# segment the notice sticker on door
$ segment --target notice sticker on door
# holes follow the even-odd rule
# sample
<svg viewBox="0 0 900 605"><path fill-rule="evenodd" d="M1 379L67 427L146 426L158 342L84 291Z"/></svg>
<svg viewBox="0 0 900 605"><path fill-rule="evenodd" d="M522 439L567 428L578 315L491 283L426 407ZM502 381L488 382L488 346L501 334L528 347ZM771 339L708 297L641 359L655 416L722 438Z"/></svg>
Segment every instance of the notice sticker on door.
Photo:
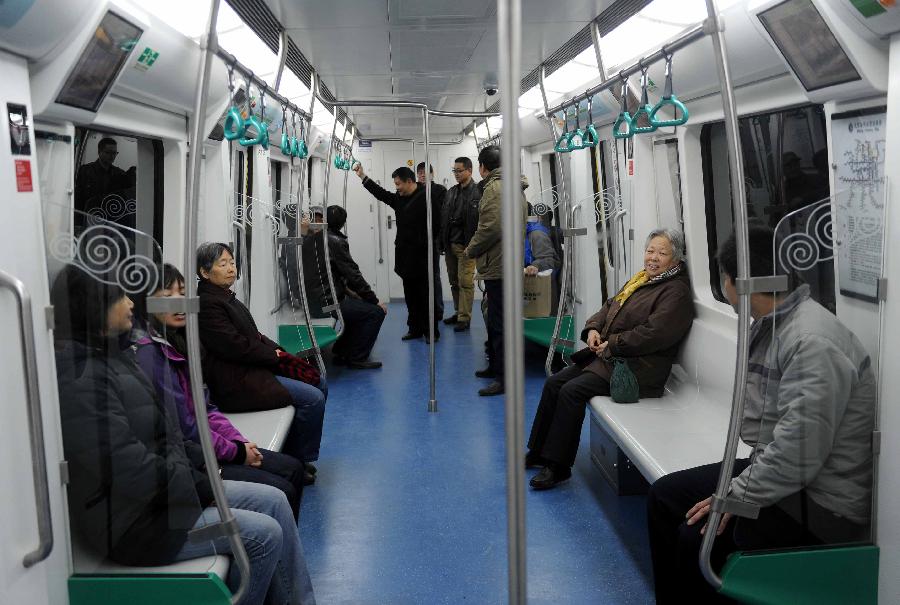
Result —
<svg viewBox="0 0 900 605"><path fill-rule="evenodd" d="M17 190L19 192L32 192L33 188L30 161L28 160L15 160L15 171Z"/></svg>

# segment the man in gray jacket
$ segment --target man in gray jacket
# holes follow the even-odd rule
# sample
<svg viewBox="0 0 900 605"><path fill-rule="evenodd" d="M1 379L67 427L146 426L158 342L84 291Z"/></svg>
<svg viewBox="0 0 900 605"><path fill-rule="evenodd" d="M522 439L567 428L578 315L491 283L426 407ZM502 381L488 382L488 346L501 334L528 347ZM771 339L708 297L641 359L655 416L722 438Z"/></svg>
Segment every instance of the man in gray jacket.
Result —
<svg viewBox="0 0 900 605"><path fill-rule="evenodd" d="M753 448L750 459L737 460L728 498L759 506L758 519L723 517L717 529L713 568L719 568L732 551L868 541L873 474L872 434L875 427L876 381L869 356L859 340L833 315L809 297L809 286L803 285L785 294L751 294L751 326L747 387L741 438ZM713 464L665 475L652 486L648 498L648 523L657 603L714 602L722 598L704 581L696 561L705 525L721 464ZM750 270L753 277L783 272L773 254L773 230L753 224L749 230ZM738 271L734 235L722 245L718 257L725 281L725 293L732 305L738 304L733 275Z"/></svg>

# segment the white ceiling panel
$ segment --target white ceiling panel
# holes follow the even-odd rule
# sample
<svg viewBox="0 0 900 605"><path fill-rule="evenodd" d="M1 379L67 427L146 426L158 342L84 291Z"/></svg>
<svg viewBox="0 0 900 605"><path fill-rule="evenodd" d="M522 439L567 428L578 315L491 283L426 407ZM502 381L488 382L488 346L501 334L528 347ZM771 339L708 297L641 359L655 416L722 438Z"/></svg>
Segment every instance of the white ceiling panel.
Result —
<svg viewBox="0 0 900 605"><path fill-rule="evenodd" d="M316 0L269 0L265 2L285 29L312 29L345 27L350 28L371 28L387 24L386 4L384 0L330 0L326 1Z"/></svg>
<svg viewBox="0 0 900 605"><path fill-rule="evenodd" d="M288 32L291 38L310 62L324 78L329 75L362 75L390 73L390 50L387 30L381 30L366 28L338 28L334 29L302 30L293 29Z"/></svg>
<svg viewBox="0 0 900 605"><path fill-rule="evenodd" d="M496 12L496 2L492 0L457 0L450 2L443 0L388 0L391 22L395 23L450 21L469 21L474 23L495 17Z"/></svg>

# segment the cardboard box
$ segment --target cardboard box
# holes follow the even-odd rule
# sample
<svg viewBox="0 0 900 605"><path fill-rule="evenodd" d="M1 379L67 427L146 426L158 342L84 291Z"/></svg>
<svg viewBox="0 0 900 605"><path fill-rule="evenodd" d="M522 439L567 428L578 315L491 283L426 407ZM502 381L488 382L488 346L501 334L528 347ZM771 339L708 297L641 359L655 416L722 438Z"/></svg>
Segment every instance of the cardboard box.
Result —
<svg viewBox="0 0 900 605"><path fill-rule="evenodd" d="M525 275L523 283L523 316L526 318L546 317L550 315L552 306L552 271L549 270L534 276Z"/></svg>

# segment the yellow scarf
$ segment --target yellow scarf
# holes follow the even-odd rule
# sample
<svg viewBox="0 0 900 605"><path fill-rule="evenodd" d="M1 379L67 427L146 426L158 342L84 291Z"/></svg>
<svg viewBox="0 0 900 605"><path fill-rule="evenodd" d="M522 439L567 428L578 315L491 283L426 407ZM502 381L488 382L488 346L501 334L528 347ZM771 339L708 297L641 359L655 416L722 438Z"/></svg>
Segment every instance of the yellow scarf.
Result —
<svg viewBox="0 0 900 605"><path fill-rule="evenodd" d="M649 278L644 270L641 270L631 278L614 298L621 306L636 290L648 282Z"/></svg>

